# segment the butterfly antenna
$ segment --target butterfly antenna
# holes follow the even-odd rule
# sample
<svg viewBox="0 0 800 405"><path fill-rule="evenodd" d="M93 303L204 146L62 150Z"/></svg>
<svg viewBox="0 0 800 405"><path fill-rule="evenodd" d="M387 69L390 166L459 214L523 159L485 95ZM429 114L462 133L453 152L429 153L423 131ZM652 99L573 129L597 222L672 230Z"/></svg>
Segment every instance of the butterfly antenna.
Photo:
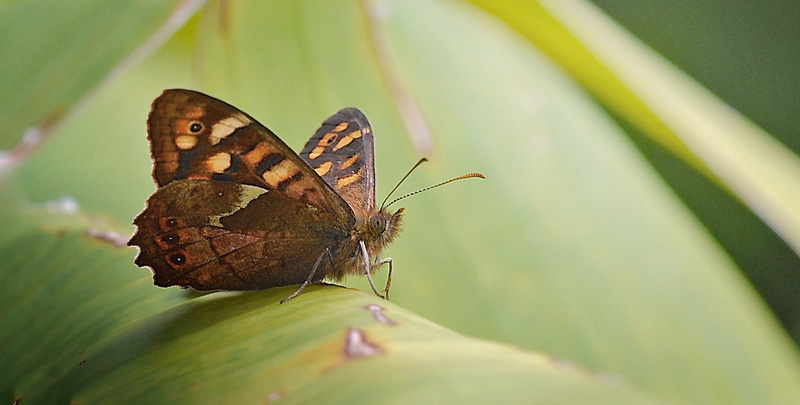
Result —
<svg viewBox="0 0 800 405"><path fill-rule="evenodd" d="M484 174L474 172L459 176L440 183L430 186L421 189L407 194L397 198L384 206L388 207L397 202L403 199L425 191L442 186L455 181L464 179L473 178L478 178L485 179Z"/></svg>
<svg viewBox="0 0 800 405"><path fill-rule="evenodd" d="M381 211L384 207L386 202L392 194L415 169L423 163L428 161L427 158L421 158L395 186L386 197L381 205Z"/></svg>

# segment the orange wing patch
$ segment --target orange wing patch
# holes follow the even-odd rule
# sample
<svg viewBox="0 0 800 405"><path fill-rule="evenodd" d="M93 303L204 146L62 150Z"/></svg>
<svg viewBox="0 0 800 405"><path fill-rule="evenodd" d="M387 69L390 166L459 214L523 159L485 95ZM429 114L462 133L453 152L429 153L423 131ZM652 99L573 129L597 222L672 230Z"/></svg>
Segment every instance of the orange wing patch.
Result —
<svg viewBox="0 0 800 405"><path fill-rule="evenodd" d="M209 170L216 173L222 173L228 169L231 165L231 155L225 152L221 152L212 156L206 161L206 165Z"/></svg>
<svg viewBox="0 0 800 405"><path fill-rule="evenodd" d="M334 152L348 145L355 140L362 137L362 130L355 130L342 138L333 149Z"/></svg>
<svg viewBox="0 0 800 405"><path fill-rule="evenodd" d="M317 145L311 152L309 155L310 160L316 159L324 153L326 147L330 145L337 139L339 134L335 132L328 132L320 139Z"/></svg>
<svg viewBox="0 0 800 405"><path fill-rule="evenodd" d="M327 133L322 137L318 143L318 146L326 147L330 145L338 138L339 134L336 132L331 132Z"/></svg>
<svg viewBox="0 0 800 405"><path fill-rule="evenodd" d="M343 177L337 180L337 189L342 189L351 184L357 181L361 178L361 172L359 169L359 172L357 172L345 177Z"/></svg>
<svg viewBox="0 0 800 405"><path fill-rule="evenodd" d="M180 135L175 138L175 143L178 149L182 150L186 150L191 149L196 146L198 141L197 137L189 135Z"/></svg>
<svg viewBox="0 0 800 405"><path fill-rule="evenodd" d="M263 173L262 177L266 183L275 188L277 188L281 182L290 178L299 172L299 170L293 162L287 159L286 158Z"/></svg>
<svg viewBox="0 0 800 405"><path fill-rule="evenodd" d="M313 160L317 158L323 154L325 150L325 147L320 146L316 146L309 154L309 159Z"/></svg>
<svg viewBox="0 0 800 405"><path fill-rule="evenodd" d="M348 168L354 164L359 160L359 155L357 154L352 156L340 164L339 169L344 170Z"/></svg>
<svg viewBox="0 0 800 405"><path fill-rule="evenodd" d="M204 108L198 106L188 109L186 112L186 116L192 119L198 119L202 117L205 113L205 112Z"/></svg>
<svg viewBox="0 0 800 405"><path fill-rule="evenodd" d="M262 161L267 154L273 152L273 148L265 142L261 142L256 145L252 150L243 155L243 160L250 166L254 167Z"/></svg>
<svg viewBox="0 0 800 405"><path fill-rule="evenodd" d="M187 120L176 120L174 126L176 135L174 142L177 148L181 150L186 150L194 148L198 143L197 135L198 135L204 130L202 123L193 119ZM198 112L193 110L192 114L198 115ZM199 109L201 114L203 109Z"/></svg>
<svg viewBox="0 0 800 405"><path fill-rule="evenodd" d="M323 163L319 166L314 169L316 171L318 175L323 176L327 174L330 170L332 167L332 162L328 161Z"/></svg>
<svg viewBox="0 0 800 405"><path fill-rule="evenodd" d="M232 134L235 130L249 125L252 121L246 116L239 114L224 119L214 124L211 129L210 142L213 146L217 144L223 139Z"/></svg>
<svg viewBox="0 0 800 405"><path fill-rule="evenodd" d="M341 132L348 128L349 124L348 122L340 122L333 130L333 132Z"/></svg>

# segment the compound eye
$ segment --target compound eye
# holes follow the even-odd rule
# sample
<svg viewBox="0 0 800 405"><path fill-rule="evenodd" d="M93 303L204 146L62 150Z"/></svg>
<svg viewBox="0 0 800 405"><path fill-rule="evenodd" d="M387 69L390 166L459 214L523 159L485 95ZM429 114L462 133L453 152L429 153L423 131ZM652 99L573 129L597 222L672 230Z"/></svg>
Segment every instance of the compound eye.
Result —
<svg viewBox="0 0 800 405"><path fill-rule="evenodd" d="M373 228L379 232L383 232L385 229L385 222L383 218L379 216L375 216L371 218L371 224Z"/></svg>

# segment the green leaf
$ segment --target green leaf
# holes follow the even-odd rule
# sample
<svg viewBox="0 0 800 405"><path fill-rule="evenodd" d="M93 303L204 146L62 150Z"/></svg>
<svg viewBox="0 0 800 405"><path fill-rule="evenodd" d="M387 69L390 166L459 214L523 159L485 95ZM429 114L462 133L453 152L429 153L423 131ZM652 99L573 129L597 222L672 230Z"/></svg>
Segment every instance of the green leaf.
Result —
<svg viewBox="0 0 800 405"><path fill-rule="evenodd" d="M750 402L792 403L800 400L800 363L797 351L720 246L668 188L624 133L576 82L522 36L468 3L421 0L368 2L235 2L207 9L160 52L116 82L19 171L26 193L38 201L72 195L90 212L109 213L127 223L139 210L153 188L144 127L148 104L165 88L190 86L192 60L200 83L192 86L234 104L264 123L297 149L327 115L349 104L365 109L376 131L379 197L420 157L401 112L409 102L419 107L431 135L430 164L420 169L402 188L409 191L469 171L482 171L488 180L457 183L401 202L407 211L404 231L389 253L394 257L393 303L385 306L393 315L411 311L462 334L502 341L571 361L597 373L617 375L625 385L654 397L701 403ZM170 378L204 382L215 367L247 367L238 362L253 351L215 352L205 345L213 361L196 360L192 369L170 368ZM213 316L229 303L276 320L271 307L255 298L216 296L197 298ZM121 285L134 284L163 300L152 305L174 312L184 296L152 287L146 272L127 264L137 281L116 280ZM154 368L171 367L166 354L124 369L114 382L144 379ZM238 328L235 320L220 326L199 315L180 324L188 329L196 321L204 333L215 334ZM322 306L339 289L319 288L300 298ZM268 303L289 294L289 289L241 295L263 297ZM435 384L411 379L408 384L424 392L435 392ZM64 334L31 329L29 340ZM325 342L341 342L349 317L333 336ZM392 383L388 374L376 374L372 384ZM157 381L147 380L147 386L171 381L163 374ZM362 279L347 283L369 292ZM135 315L147 323L156 312ZM65 380L64 387L83 386L75 380ZM140 334L150 334L151 324L145 323ZM43 294L36 299L48 305L51 299ZM548 398L570 398L562 391ZM160 317L167 328L174 320Z"/></svg>
<svg viewBox="0 0 800 405"><path fill-rule="evenodd" d="M153 288L147 275L131 264L132 251L112 245L111 234L101 233L83 217L30 208L24 213L5 211L0 219L0 257L0 272L7 281L7 292L0 297L0 342L0 364L6 365L0 375L0 394L7 403L158 403L269 402L279 399L290 402L369 403L386 399L398 403L440 401L482 403L501 397L513 402L545 400L620 403L646 403L647 399L609 376L596 375L554 358L495 343L465 337L427 321L395 305L363 292L332 286L313 286L285 305L277 303L295 287L273 289L265 292L200 294Z"/></svg>
<svg viewBox="0 0 800 405"><path fill-rule="evenodd" d="M74 107L84 97L104 79L111 79L163 43L198 7L203 1L149 1L126 2L95 0L80 0L67 2L7 1L0 5L0 36L3 40L0 51L0 93L0 149L9 149L20 141L25 130L36 127L27 141L35 144L42 135L60 122Z"/></svg>

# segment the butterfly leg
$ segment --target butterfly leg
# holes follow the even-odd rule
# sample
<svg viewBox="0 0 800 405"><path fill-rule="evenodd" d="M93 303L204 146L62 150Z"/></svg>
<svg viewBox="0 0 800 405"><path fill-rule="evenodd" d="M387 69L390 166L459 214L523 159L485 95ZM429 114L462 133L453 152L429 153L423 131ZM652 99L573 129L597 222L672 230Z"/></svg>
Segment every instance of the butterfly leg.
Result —
<svg viewBox="0 0 800 405"><path fill-rule="evenodd" d="M384 290L385 298L386 300L390 300L389 295L389 291L392 279L393 270L392 265L392 259L390 256L379 261L376 265L378 267L382 266L383 264L388 263L389 267L388 275L386 285Z"/></svg>
<svg viewBox="0 0 800 405"><path fill-rule="evenodd" d="M365 264L365 272L370 285L374 293L381 298L386 299L386 297L378 292L371 275L371 269L369 257L364 241L359 241L359 242L364 260Z"/></svg>
<svg viewBox="0 0 800 405"><path fill-rule="evenodd" d="M280 305L294 298L300 294L304 289L307 285L311 283L318 267L324 255L327 253L330 258L330 254L327 247L319 256L315 262L314 266L313 266L311 271L307 278L295 292L280 301Z"/></svg>

